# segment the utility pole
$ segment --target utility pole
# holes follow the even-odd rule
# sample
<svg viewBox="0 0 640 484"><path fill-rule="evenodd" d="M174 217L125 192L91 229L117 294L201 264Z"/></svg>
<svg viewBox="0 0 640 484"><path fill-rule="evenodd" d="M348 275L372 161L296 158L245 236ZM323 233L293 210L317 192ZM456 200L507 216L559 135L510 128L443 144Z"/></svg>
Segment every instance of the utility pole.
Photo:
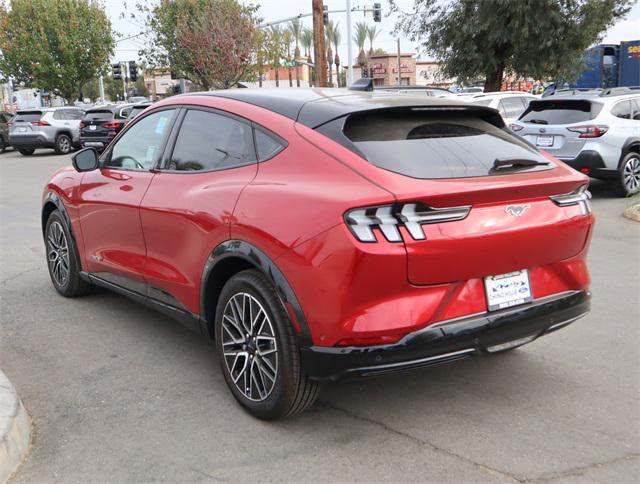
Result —
<svg viewBox="0 0 640 484"><path fill-rule="evenodd" d="M323 17L324 15L323 0L312 0L313 22L314 46L314 63L316 67L316 82L319 87L327 87L327 63L325 45L325 38Z"/></svg>
<svg viewBox="0 0 640 484"><path fill-rule="evenodd" d="M352 38L351 11L351 0L346 0L346 11L347 33L347 60L348 64L347 77L347 87L353 83L353 71Z"/></svg>
<svg viewBox="0 0 640 484"><path fill-rule="evenodd" d="M400 42L400 38L398 38L397 41L397 85L400 86L401 84L401 59Z"/></svg>
<svg viewBox="0 0 640 484"><path fill-rule="evenodd" d="M105 101L104 83L104 79L102 75L99 78L99 96L100 94L101 103L104 103Z"/></svg>

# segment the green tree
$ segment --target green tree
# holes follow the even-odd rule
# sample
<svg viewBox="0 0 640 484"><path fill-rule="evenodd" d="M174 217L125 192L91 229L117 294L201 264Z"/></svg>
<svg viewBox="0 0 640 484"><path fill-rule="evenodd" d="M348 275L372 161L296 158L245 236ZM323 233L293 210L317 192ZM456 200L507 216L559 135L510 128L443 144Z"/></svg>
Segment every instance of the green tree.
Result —
<svg viewBox="0 0 640 484"><path fill-rule="evenodd" d="M313 31L308 28L304 28L301 37L301 43L304 48L304 52L308 62L311 62L310 58L312 53L313 41Z"/></svg>
<svg viewBox="0 0 640 484"><path fill-rule="evenodd" d="M293 38L295 44L294 57L295 61L296 79L296 83L297 87L300 87L300 66L297 61L301 55L300 48L300 44L303 32L303 27L302 23L299 19L295 19L289 22L289 30Z"/></svg>
<svg viewBox="0 0 640 484"><path fill-rule="evenodd" d="M61 96L70 102L78 98L82 86L97 75L106 65L113 50L114 42L110 23L101 4L96 0L12 0L8 3L0 2L0 70L5 77L12 77L18 82L23 82L27 85L46 89Z"/></svg>
<svg viewBox="0 0 640 484"><path fill-rule="evenodd" d="M163 0L158 3L137 5L137 9L151 36L141 54L149 67L161 67L170 66L173 71L177 72L206 89L232 87L240 80L251 77L260 36L257 31L256 7L242 5L235 0Z"/></svg>
<svg viewBox="0 0 640 484"><path fill-rule="evenodd" d="M339 27L339 22L336 22L332 35L332 40L334 45L335 55L334 61L336 68L336 82L338 87L345 84L341 83L340 68L339 70L340 64L340 58L338 53L338 49L341 42L341 35Z"/></svg>
<svg viewBox="0 0 640 484"><path fill-rule="evenodd" d="M413 12L402 12L392 0L390 7L399 14L396 31L405 33L412 40L420 43L423 50L443 61L443 73L464 82L481 76L485 78L485 91L495 91L500 89L505 72L538 79L557 78L573 79L582 65L584 50L599 40L608 27L628 12L634 0L427 0L414 0Z"/></svg>

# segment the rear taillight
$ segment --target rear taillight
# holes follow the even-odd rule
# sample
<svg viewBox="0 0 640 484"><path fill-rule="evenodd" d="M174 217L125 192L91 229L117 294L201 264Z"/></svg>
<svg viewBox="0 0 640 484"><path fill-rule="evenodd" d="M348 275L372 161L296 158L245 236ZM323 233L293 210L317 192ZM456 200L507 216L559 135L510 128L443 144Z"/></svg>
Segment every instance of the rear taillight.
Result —
<svg viewBox="0 0 640 484"><path fill-rule="evenodd" d="M567 206L579 205L581 208L583 213L586 214L591 213L591 207L589 201L591 198L591 194L588 190L588 184L586 184L581 186L577 189L569 193L551 196L550 199L557 205L562 207Z"/></svg>
<svg viewBox="0 0 640 484"><path fill-rule="evenodd" d="M509 128L514 132L516 132L521 131L524 127L520 125L514 124L510 124Z"/></svg>
<svg viewBox="0 0 640 484"><path fill-rule="evenodd" d="M35 121L30 123L31 125L36 126L50 126L50 123L47 122L43 120L38 120L40 121Z"/></svg>
<svg viewBox="0 0 640 484"><path fill-rule="evenodd" d="M361 242L378 242L374 229L379 230L387 241L400 243L403 239L398 227L403 226L414 240L426 240L422 225L455 221L464 219L470 212L471 207L467 206L443 208L433 208L419 202L417 203L410 203L353 209L345 214L345 220L353 235Z"/></svg>
<svg viewBox="0 0 640 484"><path fill-rule="evenodd" d="M108 129L117 129L121 128L122 124L124 124L120 121L109 121L111 122L104 123L102 126L103 128Z"/></svg>
<svg viewBox="0 0 640 484"><path fill-rule="evenodd" d="M83 122L80 123L80 128L85 128L86 126L87 125Z"/></svg>
<svg viewBox="0 0 640 484"><path fill-rule="evenodd" d="M597 138L603 135L608 131L609 127L602 125L586 125L582 126L572 127L565 128L572 132L580 133L579 138Z"/></svg>

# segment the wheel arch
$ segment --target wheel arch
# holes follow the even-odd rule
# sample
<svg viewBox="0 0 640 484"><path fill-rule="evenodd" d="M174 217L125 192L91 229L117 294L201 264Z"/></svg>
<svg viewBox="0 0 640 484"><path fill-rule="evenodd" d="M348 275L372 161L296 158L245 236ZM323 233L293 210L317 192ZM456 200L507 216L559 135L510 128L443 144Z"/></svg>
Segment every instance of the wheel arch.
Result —
<svg viewBox="0 0 640 484"><path fill-rule="evenodd" d="M620 162L627 154L631 152L635 152L640 154L640 137L634 137L632 138L628 138L623 145L621 153Z"/></svg>
<svg viewBox="0 0 640 484"><path fill-rule="evenodd" d="M311 345L311 335L304 314L297 298L291 286L283 274L273 261L262 251L248 242L237 240L229 240L222 243L215 248L207 260L202 274L200 295L201 319L204 325L203 332L213 339L214 333L215 315L218 299L224 285L233 275L243 270L256 269L264 273L274 286L281 302L292 320L294 329L300 340L301 346Z"/></svg>
<svg viewBox="0 0 640 484"><path fill-rule="evenodd" d="M70 233L74 243L77 243L71 220L65 207L59 195L53 191L49 191L44 198L41 215L41 220L43 237L45 237L45 231L47 222L52 212L58 209Z"/></svg>

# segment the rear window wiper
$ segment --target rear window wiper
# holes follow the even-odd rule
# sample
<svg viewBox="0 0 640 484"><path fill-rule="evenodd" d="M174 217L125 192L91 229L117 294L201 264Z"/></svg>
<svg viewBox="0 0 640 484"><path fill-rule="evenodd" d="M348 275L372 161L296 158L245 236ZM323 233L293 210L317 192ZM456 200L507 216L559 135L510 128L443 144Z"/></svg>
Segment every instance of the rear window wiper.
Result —
<svg viewBox="0 0 640 484"><path fill-rule="evenodd" d="M548 121L543 119L529 119L531 120L527 120L526 122L534 124L542 124L547 125L548 123Z"/></svg>
<svg viewBox="0 0 640 484"><path fill-rule="evenodd" d="M540 161L532 159L520 158L496 158L494 161L492 170L496 171L509 169L526 168L536 166L544 166L549 165L549 162Z"/></svg>

